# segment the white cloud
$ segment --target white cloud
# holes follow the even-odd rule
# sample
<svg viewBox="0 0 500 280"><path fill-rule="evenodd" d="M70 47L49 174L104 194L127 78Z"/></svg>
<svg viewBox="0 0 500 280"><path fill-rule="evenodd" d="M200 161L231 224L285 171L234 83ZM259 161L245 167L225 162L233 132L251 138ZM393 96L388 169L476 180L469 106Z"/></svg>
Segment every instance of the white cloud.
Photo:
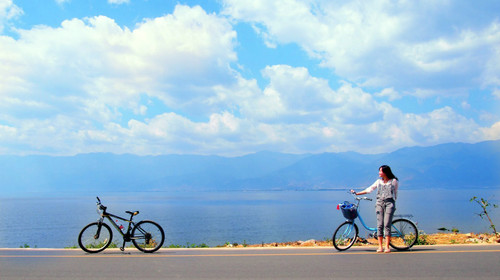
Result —
<svg viewBox="0 0 500 280"><path fill-rule="evenodd" d="M500 22L494 22L484 36L484 40L492 43L493 47L491 51L492 55L486 63L484 71L482 71L482 86L489 86L491 85L496 87L500 86Z"/></svg>
<svg viewBox="0 0 500 280"><path fill-rule="evenodd" d="M375 96L380 97L386 98L390 101L393 101L401 98L401 95L393 88L384 88L381 92L377 93L375 93Z"/></svg>
<svg viewBox="0 0 500 280"><path fill-rule="evenodd" d="M90 152L103 152L149 154L182 153L237 155L263 150L298 153L353 150L368 153L385 152L409 145L428 145L454 141L479 141L485 139L500 138L496 124L489 128L482 127L446 105L419 115L406 113L386 102L399 99L403 95L424 98L443 94L441 90L423 87L401 91L389 85L373 95L354 82L343 81L338 88L332 88L328 80L313 76L306 67L294 67L284 64L266 66L261 73L267 82L261 89L256 80L244 78L231 66L238 62L235 50L236 33L227 18L207 13L201 8L178 5L172 14L146 20L131 29L119 26L113 19L103 16L63 21L60 27L37 26L29 30L18 30L18 39L0 35L0 153L34 153L67 154ZM324 64L336 68L355 80L378 67L363 59L388 48L388 54L382 53L380 59L387 58L402 46L391 46L395 39L403 35L408 19L383 12L364 18L361 4L348 4L334 11L328 9L332 2L324 1L312 6L307 1L254 1L252 8L233 5L226 6L235 17L255 20L255 26L267 34L270 43L299 42L313 56L322 58ZM421 45L419 54L422 61L438 61L431 59L438 43L432 39ZM376 77L381 85L392 78L386 64ZM464 42L463 49L489 44L456 39L465 36L452 38ZM372 2L373 11L384 11L385 2ZM477 39L485 41L488 34L495 32L486 32ZM369 29L362 30L367 20ZM492 64L490 72L496 71ZM351 47L356 52L347 52Z"/></svg>
<svg viewBox="0 0 500 280"><path fill-rule="evenodd" d="M429 75L435 75L437 78L446 79L442 84L448 85L451 81L460 86L467 86L480 85L485 86L494 85L498 85L500 80L500 70L496 62L500 61L500 26L496 20L488 26L478 31L464 30L452 38L441 37L434 40L411 45L407 45L404 49L403 54L416 68ZM455 81L451 80L455 77Z"/></svg>
<svg viewBox="0 0 500 280"><path fill-rule="evenodd" d="M18 17L24 13L22 9L15 5L12 0L0 0L0 34L2 33L5 27L5 25L9 23L9 21Z"/></svg>
<svg viewBox="0 0 500 280"><path fill-rule="evenodd" d="M203 106L204 99L212 94L211 87L234 80L234 75L229 68L229 64L236 59L233 49L235 34L231 27L225 20L206 14L200 7L192 8L178 5L173 14L143 22L133 30L119 27L113 20L103 16L83 20L76 19L64 21L59 28L39 26L31 30L19 30L19 40L2 37L0 57L3 63L0 69L2 76L0 92L4 98L28 98L33 95L42 103L53 103L55 98L65 103L61 109L73 111L78 108L67 108L68 103L79 106L82 100L96 100L88 104L103 104L107 106L136 107L139 95L143 93L158 97L169 106L189 110L197 110Z"/></svg>
<svg viewBox="0 0 500 280"><path fill-rule="evenodd" d="M60 5L62 5L62 4L70 2L72 0L55 0L56 3Z"/></svg>
<svg viewBox="0 0 500 280"><path fill-rule="evenodd" d="M90 114L83 120L70 115L62 116L44 121L22 122L18 129L13 127L3 126L17 142L32 146L33 151L51 152L56 150L60 153L89 152L103 151L121 153L125 152L141 154L181 153L236 155L253 152L257 150L270 150L294 153L356 150L360 152L371 153L391 151L409 145L429 145L452 141L476 140L482 137L480 133L491 135L494 131L484 131L474 122L459 115L450 108L445 107L426 114L406 114L386 103L377 103L371 95L347 83L337 90L333 90L328 87L307 91L308 95L303 95L304 91L294 91L298 74L302 74L302 83L318 80L303 72L304 68L295 68L280 66L267 68L270 78L268 87L261 91L255 87L253 92L239 95L239 99L232 101L242 109L233 113L227 111L211 114L207 120L194 121L185 116L173 112L160 114L144 121L132 119L124 127L112 122L102 122L103 127L99 128L92 124L90 115L101 114L107 111L103 108ZM293 98L301 96L324 102L322 107L310 109L308 104L293 103ZM278 104L275 100L284 100L281 104L287 110L275 110L275 114L265 115ZM251 88L252 82L242 80L239 85L242 92ZM306 123L302 117L304 112L309 112ZM268 92L272 89L274 99L269 99ZM36 145L32 144L32 139L37 139Z"/></svg>
<svg viewBox="0 0 500 280"><path fill-rule="evenodd" d="M179 4L173 13L160 18L146 20L132 30L120 27L111 18L100 16L82 20L76 19L64 21L60 27L37 26L30 30L17 30L19 39L4 36L0 37L0 106L5 127L17 127L19 135L26 133L41 134L49 126L45 124L38 128L33 123L62 123L54 121L63 117L81 121L69 128L59 127L59 133L103 129L111 124L120 122L134 113L143 115L146 110L139 100L143 94L162 100L167 108L181 111L190 116L209 116L214 108L221 108L226 100L219 100L215 88L237 82L238 77L228 65L237 59L233 49L236 34L227 20L205 12L199 7L190 8ZM61 144L42 137L32 137L38 141L38 146ZM22 143L32 141L28 138L19 136ZM67 142L76 141L71 132ZM207 104L207 100L214 100L215 105ZM61 146L61 153L69 152ZM39 150L49 152L51 148Z"/></svg>
<svg viewBox="0 0 500 280"><path fill-rule="evenodd" d="M475 139L484 139L484 136L478 131L480 127L472 120L468 119L463 116L458 114L451 107L445 107L433 111L427 114L418 115L414 114L407 114L403 126L410 137L417 143L428 145L436 144L446 142L455 142L459 141L468 142L474 142Z"/></svg>
<svg viewBox="0 0 500 280"><path fill-rule="evenodd" d="M189 139L199 139L198 147L217 146L217 143L224 143L225 151L219 150L219 152L232 154L259 149L271 149L286 152L311 152L355 150L368 153L391 151L398 148L410 145L432 145L444 142L467 141L476 141L485 137L475 122L460 115L448 106L423 114L406 114L386 103L376 102L370 94L347 83L337 90L333 90L320 80L309 75L305 69L281 65L264 69L270 84L261 92L257 90L241 99L241 117L225 112L224 117L232 121L225 128L226 133L212 133L219 130L221 122L213 122L222 118L218 115L212 116L207 123L188 122L191 128L186 130L200 133L195 138L192 134ZM314 100L312 108L302 100L306 97ZM307 85L316 84L310 88L304 87L297 89L297 85ZM316 108L318 103L323 105ZM234 144L239 143L239 148Z"/></svg>
<svg viewBox="0 0 500 280"><path fill-rule="evenodd" d="M491 127L481 128L481 129L485 136L485 139L490 140L498 140L500 137L500 122L495 122Z"/></svg>
<svg viewBox="0 0 500 280"><path fill-rule="evenodd" d="M492 94L495 98L500 100L500 89L497 88L493 90Z"/></svg>
<svg viewBox="0 0 500 280"><path fill-rule="evenodd" d="M248 1L224 0L224 13L238 20L258 26L263 38L279 44L296 43L308 52L310 56L321 59L323 66L331 68L341 77L367 86L384 87L393 87L400 91L415 88L430 90L439 84L442 88L472 86L481 80L484 85L497 85L500 77L499 60L500 31L496 16L490 14L489 8L497 4L476 5L467 3L460 11L451 1L387 1L383 0L361 1L306 1L290 0L270 1L262 0ZM477 9L478 6L484 9L475 13L482 17L475 20L484 24L471 24L469 11ZM491 21L485 23L484 16Z"/></svg>
<svg viewBox="0 0 500 280"><path fill-rule="evenodd" d="M108 3L112 4L116 4L118 5L128 3L130 3L130 0L108 0Z"/></svg>
<svg viewBox="0 0 500 280"><path fill-rule="evenodd" d="M259 108L254 111L262 116L271 117L286 122L308 122L312 119L317 119L319 114L326 109L336 105L337 101L334 96L332 91L328 85L328 81L310 76L306 68L295 68L285 65L267 66L263 71L263 76L269 79L269 84L264 90L260 100L258 100ZM259 115L254 115L259 119Z"/></svg>

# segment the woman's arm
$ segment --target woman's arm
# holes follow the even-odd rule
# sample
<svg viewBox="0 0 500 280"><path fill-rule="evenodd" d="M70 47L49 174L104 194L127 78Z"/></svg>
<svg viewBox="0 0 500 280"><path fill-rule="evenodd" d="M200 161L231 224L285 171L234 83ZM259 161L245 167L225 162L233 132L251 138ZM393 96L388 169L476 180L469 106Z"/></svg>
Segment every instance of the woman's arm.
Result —
<svg viewBox="0 0 500 280"><path fill-rule="evenodd" d="M364 190L365 191L357 192L353 192L357 195L363 195L369 193L368 191Z"/></svg>
<svg viewBox="0 0 500 280"><path fill-rule="evenodd" d="M351 190L351 192L357 195L363 195L369 193L370 193L377 188L377 184L378 180L375 182L370 186L364 190L360 192L356 192L353 190Z"/></svg>
<svg viewBox="0 0 500 280"><path fill-rule="evenodd" d="M399 183L397 179L394 179L394 197L395 195L394 199L397 199L398 190L399 186Z"/></svg>

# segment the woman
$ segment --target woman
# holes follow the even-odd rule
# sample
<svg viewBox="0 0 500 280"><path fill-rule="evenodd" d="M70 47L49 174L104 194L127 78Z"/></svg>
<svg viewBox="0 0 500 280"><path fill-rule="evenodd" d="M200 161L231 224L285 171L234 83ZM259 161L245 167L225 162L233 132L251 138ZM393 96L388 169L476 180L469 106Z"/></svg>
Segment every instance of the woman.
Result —
<svg viewBox="0 0 500 280"><path fill-rule="evenodd" d="M396 209L395 206L395 200L397 199L398 183L398 179L392 172L390 167L386 165L382 165L379 169L379 176L380 178L369 187L360 192L351 191L357 195L361 195L370 193L377 188L376 214L377 218L377 232L379 249L377 249L377 253L383 253L381 252L389 253L391 252L389 247L391 235L390 235L393 216ZM383 242L384 234L386 238L385 249L383 247Z"/></svg>

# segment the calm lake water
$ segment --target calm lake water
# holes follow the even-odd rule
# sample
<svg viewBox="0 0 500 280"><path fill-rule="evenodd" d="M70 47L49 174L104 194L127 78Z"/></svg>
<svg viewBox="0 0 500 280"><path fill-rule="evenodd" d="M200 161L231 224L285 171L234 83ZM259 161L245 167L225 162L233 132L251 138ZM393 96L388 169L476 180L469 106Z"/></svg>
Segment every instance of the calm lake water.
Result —
<svg viewBox="0 0 500 280"><path fill-rule="evenodd" d="M221 245L227 242L255 244L301 240L330 238L336 227L344 220L340 212L336 210L336 205L345 200L353 200L346 191L257 191L253 192L174 192L100 193L99 195L104 205L108 206L108 211L121 216L125 216L124 210L141 210L136 220L149 219L158 222L166 231L166 245L174 244L179 245L206 243L211 246ZM95 195L83 194L59 194L57 198L46 194L42 197L31 194L29 197L15 198L0 198L0 248L16 248L26 245L41 248L60 248L77 245L77 237L83 226L98 219L95 204ZM474 189L458 190L424 189L422 190L400 190L397 205L397 214L411 214L419 229L427 233L435 233L439 227L456 228L463 232L490 232L489 223L475 215L481 211L479 205L468 201L473 196L483 197L499 205L500 189ZM369 225L375 226L374 202L362 201L360 213ZM493 222L500 228L500 209L491 209ZM361 236L366 235L366 231L361 229ZM374 192L370 197L375 198Z"/></svg>

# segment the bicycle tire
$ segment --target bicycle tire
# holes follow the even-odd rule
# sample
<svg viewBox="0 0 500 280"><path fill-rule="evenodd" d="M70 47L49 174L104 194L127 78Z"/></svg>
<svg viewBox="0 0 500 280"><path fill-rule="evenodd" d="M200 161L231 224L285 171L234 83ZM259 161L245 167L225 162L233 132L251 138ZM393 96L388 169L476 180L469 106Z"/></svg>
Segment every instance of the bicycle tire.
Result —
<svg viewBox="0 0 500 280"><path fill-rule="evenodd" d="M108 247L112 243L113 234L111 229L106 223L101 223L101 227L99 235L97 236L99 226L99 222L95 222L89 224L82 229L78 237L78 242L81 249L86 252L91 253L97 253L102 251Z"/></svg>
<svg viewBox="0 0 500 280"><path fill-rule="evenodd" d="M398 219L393 221L391 229L391 237L390 246L398 250L407 250L413 246L417 242L418 238L418 232L417 228L415 224L409 220L405 219Z"/></svg>
<svg viewBox="0 0 500 280"><path fill-rule="evenodd" d="M151 253L156 251L161 248L163 244L165 239L165 235L163 230L161 226L155 222L145 220L140 222L136 224L132 230L131 235L132 242L137 249L143 252L147 253Z"/></svg>
<svg viewBox="0 0 500 280"><path fill-rule="evenodd" d="M342 251L349 249L355 242L358 236L359 231L357 225L352 221L346 221L339 226L334 233L332 238L332 242L334 246L337 250Z"/></svg>

